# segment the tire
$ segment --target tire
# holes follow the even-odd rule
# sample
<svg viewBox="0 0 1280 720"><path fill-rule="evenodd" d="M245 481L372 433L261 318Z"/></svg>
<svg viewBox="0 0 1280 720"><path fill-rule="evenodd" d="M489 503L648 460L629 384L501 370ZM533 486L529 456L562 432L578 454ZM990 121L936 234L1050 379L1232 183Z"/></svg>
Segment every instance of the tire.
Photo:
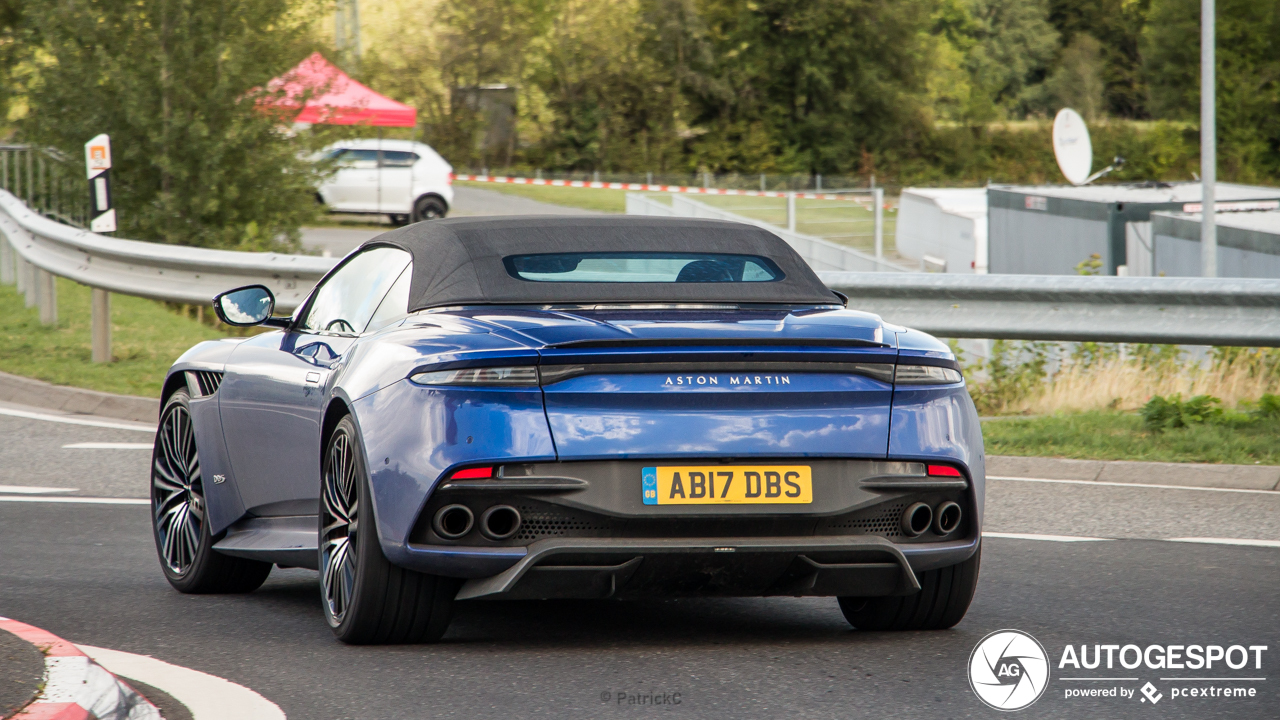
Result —
<svg viewBox="0 0 1280 720"><path fill-rule="evenodd" d="M978 579L981 549L980 545L971 558L957 565L924 572L917 576L922 589L914 595L872 598L838 597L839 605L847 621L856 628L869 631L900 630L938 630L953 627L964 617L971 602Z"/></svg>
<svg viewBox="0 0 1280 720"><path fill-rule="evenodd" d="M425 196L418 199L415 203L413 213L413 222L417 222L435 219L441 219L446 217L448 209L442 199L432 196Z"/></svg>
<svg viewBox="0 0 1280 720"><path fill-rule="evenodd" d="M211 549L216 540L209 532L201 471L190 412L190 399L186 390L178 390L166 400L154 445L151 475L151 513L153 533L161 566L168 582L182 593L248 593L261 586L271 571L273 564L223 555Z"/></svg>
<svg viewBox="0 0 1280 720"><path fill-rule="evenodd" d="M410 223L410 215L402 214L391 214L387 216L392 226L397 227L401 227Z"/></svg>
<svg viewBox="0 0 1280 720"><path fill-rule="evenodd" d="M392 565L382 552L372 505L367 467L354 423L349 415L340 420L328 442L323 463L319 534L320 589L325 618L337 638L347 644L392 644L434 642L444 634L450 620L453 600L459 586L458 581L419 573Z"/></svg>

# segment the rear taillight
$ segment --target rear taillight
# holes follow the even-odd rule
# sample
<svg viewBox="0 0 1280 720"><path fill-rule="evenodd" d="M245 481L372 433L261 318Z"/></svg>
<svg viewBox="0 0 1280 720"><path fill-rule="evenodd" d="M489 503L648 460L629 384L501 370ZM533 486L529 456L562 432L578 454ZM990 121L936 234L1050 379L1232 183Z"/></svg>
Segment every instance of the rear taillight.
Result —
<svg viewBox="0 0 1280 720"><path fill-rule="evenodd" d="M935 465L931 464L927 466L927 473L929 476L942 477L963 477L962 473L957 468L945 465Z"/></svg>
<svg viewBox="0 0 1280 720"><path fill-rule="evenodd" d="M450 475L450 480L471 479L485 479L493 477L493 466L487 466L485 467L477 467L467 468L456 471Z"/></svg>
<svg viewBox="0 0 1280 720"><path fill-rule="evenodd" d="M899 364L896 368L894 381L896 385L929 385L952 384L961 382L963 378L960 372L951 368L928 365Z"/></svg>
<svg viewBox="0 0 1280 720"><path fill-rule="evenodd" d="M535 386L539 384L537 367L532 366L500 367L468 368L417 373L409 377L410 381L420 385L435 386Z"/></svg>

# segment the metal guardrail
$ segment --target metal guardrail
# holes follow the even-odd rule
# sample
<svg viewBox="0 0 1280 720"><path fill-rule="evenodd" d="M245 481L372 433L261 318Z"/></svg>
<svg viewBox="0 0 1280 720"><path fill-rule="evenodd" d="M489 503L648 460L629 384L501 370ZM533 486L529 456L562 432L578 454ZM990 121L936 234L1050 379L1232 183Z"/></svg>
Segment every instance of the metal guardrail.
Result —
<svg viewBox="0 0 1280 720"><path fill-rule="evenodd" d="M92 329L95 362L110 360L109 293L113 292L165 301L204 305L217 293L236 286L259 283L271 288L277 299L276 308L287 313L298 307L317 281L338 262L338 258L215 250L111 238L59 223L38 214L10 193L0 191L0 281L17 284L26 295L27 307L39 306L42 323L57 323L56 275L94 288Z"/></svg>
<svg viewBox="0 0 1280 720"><path fill-rule="evenodd" d="M670 205L636 193L628 193L626 197L627 215L640 215L703 218L737 222L758 226L776 234L790 245L816 270L864 272L909 272L907 268L845 246L816 237L790 231L762 221L753 219L682 196L672 196Z"/></svg>
<svg viewBox="0 0 1280 720"><path fill-rule="evenodd" d="M814 255L809 256L826 285L851 297L849 307L878 314L892 323L913 327L942 337L1257 346L1280 346L1280 280L1198 278L981 275L824 271ZM74 228L38 215L8 192L0 191L0 281L18 283L31 305L40 305L42 321L56 324L56 275L93 287L94 360L109 360L109 292L115 292L168 301L203 304L217 293L238 285L261 283L273 289L281 311L294 310L314 285L338 260L334 258L210 250L110 238ZM786 239L786 232L764 225Z"/></svg>
<svg viewBox="0 0 1280 720"><path fill-rule="evenodd" d="M889 321L944 337L1241 346L1280 346L1280 280L1182 277L1107 277L904 273L900 274L818 272L828 286L851 297L848 307L875 313Z"/></svg>

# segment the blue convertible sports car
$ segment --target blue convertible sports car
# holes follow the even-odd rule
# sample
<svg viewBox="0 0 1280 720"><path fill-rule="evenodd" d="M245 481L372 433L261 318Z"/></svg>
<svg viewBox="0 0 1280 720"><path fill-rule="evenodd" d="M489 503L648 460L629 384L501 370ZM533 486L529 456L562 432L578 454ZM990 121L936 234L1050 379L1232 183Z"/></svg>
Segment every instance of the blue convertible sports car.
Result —
<svg viewBox="0 0 1280 720"><path fill-rule="evenodd" d="M251 337L201 343L179 358L166 379L152 470L152 518L160 561L170 583L183 593L248 592L263 584L273 564L318 569L324 614L338 638L349 643L422 642L444 634L454 600L734 595L835 596L851 625L873 630L946 628L963 618L977 583L985 462L978 418L953 354L935 338L847 308L788 245L763 229L721 222L646 218L539 218L435 220L380 235L347 257L319 283L292 318L272 317L274 298L262 285L233 290L215 298L215 310L226 323L277 328Z"/></svg>

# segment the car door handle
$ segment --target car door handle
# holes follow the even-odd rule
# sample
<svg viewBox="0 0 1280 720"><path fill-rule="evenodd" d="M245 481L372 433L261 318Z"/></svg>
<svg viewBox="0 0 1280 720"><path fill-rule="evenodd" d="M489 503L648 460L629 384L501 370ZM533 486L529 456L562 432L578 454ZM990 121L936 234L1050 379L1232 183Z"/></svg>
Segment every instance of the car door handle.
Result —
<svg viewBox="0 0 1280 720"><path fill-rule="evenodd" d="M320 373L316 372L308 372L305 379L306 383L311 384L318 384L320 380Z"/></svg>

